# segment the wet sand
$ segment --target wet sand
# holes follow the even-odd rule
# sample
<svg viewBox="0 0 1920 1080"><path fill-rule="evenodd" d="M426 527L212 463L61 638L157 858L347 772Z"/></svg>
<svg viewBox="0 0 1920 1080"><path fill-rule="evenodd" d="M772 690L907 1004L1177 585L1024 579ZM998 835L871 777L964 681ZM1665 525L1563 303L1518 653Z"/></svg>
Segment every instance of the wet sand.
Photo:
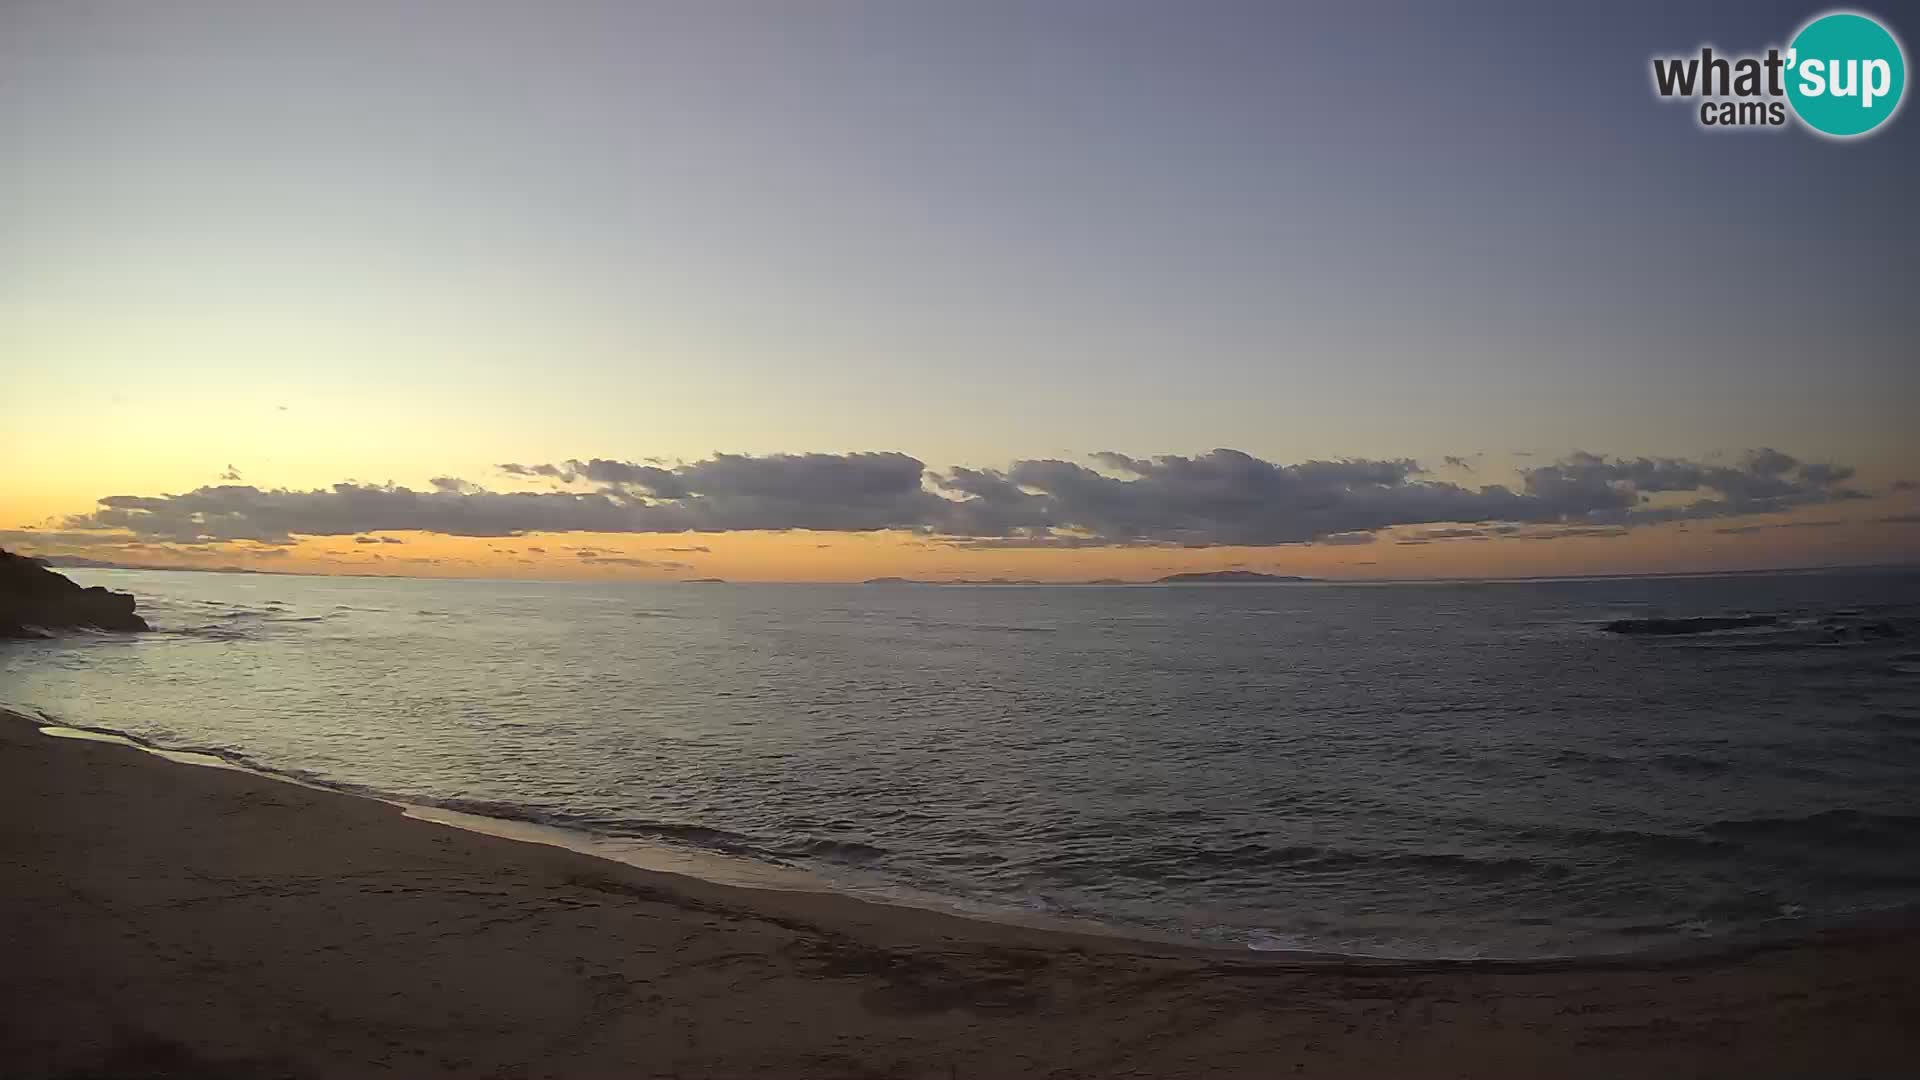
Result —
<svg viewBox="0 0 1920 1080"><path fill-rule="evenodd" d="M0 715L0 1074L23 1077L1147 1077L1907 1076L1920 1070L1920 930L1895 924L1827 932L1810 941L1583 962L1399 963L1232 954L994 924L835 896L732 888L408 818L395 806L238 772L173 763L128 747L44 737L26 720Z"/></svg>

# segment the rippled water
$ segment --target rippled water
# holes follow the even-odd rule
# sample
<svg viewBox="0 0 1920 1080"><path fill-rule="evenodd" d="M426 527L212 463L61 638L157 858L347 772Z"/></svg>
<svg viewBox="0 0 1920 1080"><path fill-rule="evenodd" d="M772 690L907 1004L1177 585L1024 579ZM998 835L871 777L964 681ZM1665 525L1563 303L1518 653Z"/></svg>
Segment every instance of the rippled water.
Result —
<svg viewBox="0 0 1920 1080"><path fill-rule="evenodd" d="M70 723L122 730L163 745L217 750L260 766L415 801L778 862L868 893L908 890L1221 942L1405 955L1525 955L1610 950L1844 917L1920 899L1920 574L1865 573L1451 585L1054 588L458 582L75 570L76 580L136 592L157 634L0 644L0 700ZM1780 625L1656 640L1603 633L1613 617L1778 612ZM1902 636L1866 637L1868 623Z"/></svg>

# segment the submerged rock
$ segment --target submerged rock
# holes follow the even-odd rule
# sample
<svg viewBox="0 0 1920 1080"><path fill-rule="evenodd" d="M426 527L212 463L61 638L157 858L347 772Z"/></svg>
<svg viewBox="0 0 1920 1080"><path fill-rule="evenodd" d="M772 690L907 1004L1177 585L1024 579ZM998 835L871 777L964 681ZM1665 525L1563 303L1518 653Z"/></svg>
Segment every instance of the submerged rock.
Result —
<svg viewBox="0 0 1920 1080"><path fill-rule="evenodd" d="M1634 635L1675 635L1701 633L1730 629L1776 625L1779 620L1775 615L1752 615L1748 616L1673 618L1624 619L1608 623L1603 629L1612 633Z"/></svg>
<svg viewBox="0 0 1920 1080"><path fill-rule="evenodd" d="M44 566L39 560L0 550L0 638L30 638L44 636L43 631L83 627L114 631L149 631L147 622L135 613L136 599L130 594L113 592L102 587L83 587Z"/></svg>
<svg viewBox="0 0 1920 1080"><path fill-rule="evenodd" d="M1905 635L1902 630L1889 620L1874 620L1850 622L1828 619L1821 624L1822 642L1830 644L1883 641L1901 638Z"/></svg>

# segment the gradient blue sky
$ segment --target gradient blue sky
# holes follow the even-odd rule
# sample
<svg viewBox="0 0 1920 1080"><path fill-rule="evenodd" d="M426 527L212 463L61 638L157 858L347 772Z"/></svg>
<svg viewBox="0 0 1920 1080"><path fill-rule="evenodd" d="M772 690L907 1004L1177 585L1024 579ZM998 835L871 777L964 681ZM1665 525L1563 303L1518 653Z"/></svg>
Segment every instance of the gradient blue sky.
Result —
<svg viewBox="0 0 1920 1080"><path fill-rule="evenodd" d="M1782 44L1820 5L1101 3L11 3L0 15L0 326L8 456L31 465L2 510L18 518L85 510L98 495L186 490L232 463L262 486L486 475L497 461L898 449L938 466L1093 453L1193 453L1225 445L1280 462L1319 458L1594 452L1700 457L1771 445L1889 479L1916 466L1916 140L1911 109L1875 138L1839 145L1798 130L1711 134L1649 90L1649 55Z"/></svg>

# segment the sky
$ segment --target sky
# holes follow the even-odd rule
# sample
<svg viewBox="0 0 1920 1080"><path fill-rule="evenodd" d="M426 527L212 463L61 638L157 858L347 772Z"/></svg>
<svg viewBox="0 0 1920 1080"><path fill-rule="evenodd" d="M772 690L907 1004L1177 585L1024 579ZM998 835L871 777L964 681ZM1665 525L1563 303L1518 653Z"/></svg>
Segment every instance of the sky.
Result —
<svg viewBox="0 0 1920 1080"><path fill-rule="evenodd" d="M1651 56L1781 46L1821 5L1000 2L431 3L6 0L0 27L0 543L21 550L139 564L471 576L855 580L872 576L1080 579L1233 568L1357 578L1686 571L1920 560L1916 170L1920 149L1910 109L1869 138L1837 143L1797 129L1713 133L1651 90ZM1899 35L1920 32L1906 8L1877 11Z"/></svg>

